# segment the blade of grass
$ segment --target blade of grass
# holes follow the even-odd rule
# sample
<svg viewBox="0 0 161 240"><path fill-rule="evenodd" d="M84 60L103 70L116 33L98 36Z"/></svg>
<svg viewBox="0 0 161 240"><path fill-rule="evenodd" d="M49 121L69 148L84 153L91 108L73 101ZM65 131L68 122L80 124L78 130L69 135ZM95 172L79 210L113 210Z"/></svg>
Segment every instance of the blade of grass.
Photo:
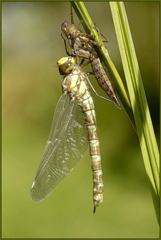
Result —
<svg viewBox="0 0 161 240"><path fill-rule="evenodd" d="M132 107L139 139L142 154L146 171L151 184L152 190L152 195L156 213L157 218L159 223L159 196L160 191L159 187L159 153L157 144L150 115L148 106L145 94L141 76L137 59L129 26L123 2L110 2L111 9L116 33L124 70L130 100Z"/></svg>
<svg viewBox="0 0 161 240"><path fill-rule="evenodd" d="M107 53L107 50L103 44L102 47L97 47L94 46L101 60L108 71L109 74L112 81L115 85L117 90L117 94L119 97L126 111L128 116L132 123L135 129L135 123L128 95L127 96L126 90L118 73L112 61ZM93 40L99 43L102 43L100 39L100 36L95 28L91 27L94 26L93 22L83 2L71 2L71 4L75 11L80 21L82 21L82 24L85 30L88 35L92 30Z"/></svg>

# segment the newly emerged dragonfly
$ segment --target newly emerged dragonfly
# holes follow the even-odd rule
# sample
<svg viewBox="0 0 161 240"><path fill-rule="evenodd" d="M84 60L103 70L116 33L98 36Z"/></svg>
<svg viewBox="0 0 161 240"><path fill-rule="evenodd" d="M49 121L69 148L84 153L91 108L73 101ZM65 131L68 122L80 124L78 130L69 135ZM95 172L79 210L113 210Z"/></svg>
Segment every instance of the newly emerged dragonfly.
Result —
<svg viewBox="0 0 161 240"><path fill-rule="evenodd" d="M31 188L31 197L35 202L39 202L46 198L57 186L73 169L84 153L89 143L89 150L91 158L91 165L93 173L93 192L94 212L96 211L96 207L103 201L103 186L101 162L99 143L96 125L96 117L93 100L87 88L86 82L89 82L87 74L82 71L83 65L76 64L76 58L70 57L64 57L58 61L59 72L64 75L62 86L63 93L58 102L55 112L49 136L44 153L41 160L33 181Z"/></svg>
<svg viewBox="0 0 161 240"><path fill-rule="evenodd" d="M67 21L63 21L62 25L61 26L62 33L68 40L68 42L70 46L74 51L70 54L66 51L69 55L77 57L84 59L88 59L91 64L92 69L94 74L97 81L100 86L112 100L118 108L120 105L118 101L113 87L108 76L107 75L105 70L94 48L94 45L100 46L100 44L90 39L91 35L90 34L86 34L81 31L74 26L73 24L69 24ZM66 49L66 45L65 43L65 47Z"/></svg>

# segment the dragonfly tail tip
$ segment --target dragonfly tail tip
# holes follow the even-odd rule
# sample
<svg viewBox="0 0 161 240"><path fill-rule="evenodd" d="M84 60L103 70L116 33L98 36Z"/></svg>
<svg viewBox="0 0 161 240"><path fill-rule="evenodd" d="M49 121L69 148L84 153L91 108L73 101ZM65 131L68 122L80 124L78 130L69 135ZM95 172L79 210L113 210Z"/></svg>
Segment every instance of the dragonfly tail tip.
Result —
<svg viewBox="0 0 161 240"><path fill-rule="evenodd" d="M96 211L96 206L94 206L93 213L97 212Z"/></svg>

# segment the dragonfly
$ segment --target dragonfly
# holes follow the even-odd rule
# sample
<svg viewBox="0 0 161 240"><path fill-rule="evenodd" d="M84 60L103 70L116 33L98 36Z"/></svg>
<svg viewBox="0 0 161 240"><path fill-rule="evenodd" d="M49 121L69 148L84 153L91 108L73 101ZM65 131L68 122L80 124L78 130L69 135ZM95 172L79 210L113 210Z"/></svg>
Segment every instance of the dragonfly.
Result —
<svg viewBox="0 0 161 240"><path fill-rule="evenodd" d="M91 64L92 69L96 79L99 85L112 100L117 107L119 108L120 105L116 96L115 91L109 78L107 75L105 70L99 58L97 53L94 48L94 45L100 46L103 44L100 44L90 39L92 35L83 33L82 31L76 28L73 24L69 24L67 21L63 21L62 26L61 24L62 36L63 36L67 38L69 45L74 51L70 54L68 53L65 38L64 40L65 44L65 48L68 55L74 56L78 58L87 59L88 59Z"/></svg>
<svg viewBox="0 0 161 240"><path fill-rule="evenodd" d="M77 64L76 58L69 56L60 59L57 63L60 74L64 75L62 85L62 94L57 104L55 111L49 136L45 149L31 186L31 196L34 202L39 202L45 199L59 184L74 168L85 152L89 142L89 151L91 159L91 166L93 174L93 198L94 208L93 213L103 200L103 190L104 186L103 183L101 162L100 149L96 124L96 114L93 100L90 93L87 88L87 82L89 82L87 73L82 71L83 64Z"/></svg>

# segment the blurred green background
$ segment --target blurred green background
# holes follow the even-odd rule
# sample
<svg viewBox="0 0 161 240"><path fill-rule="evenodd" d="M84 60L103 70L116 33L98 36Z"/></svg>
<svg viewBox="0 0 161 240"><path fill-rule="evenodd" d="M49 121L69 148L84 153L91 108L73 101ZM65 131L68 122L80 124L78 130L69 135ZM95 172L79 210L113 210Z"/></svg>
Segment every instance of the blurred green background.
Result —
<svg viewBox="0 0 161 240"><path fill-rule="evenodd" d="M119 110L109 102L97 97L92 93L95 103L104 177L104 202L98 207L95 215L93 214L92 189L92 176L88 151L73 171L46 200L40 203L34 203L30 196L30 186L47 140L55 107L61 93L61 79L56 64L57 60L66 55L61 34L60 26L63 20L70 21L70 11L69 2L2 2L2 116L2 197L2 238L154 238L158 237L158 227L148 182L136 134L124 110ZM130 2L125 4L138 59L157 139L159 142L159 2ZM112 59L122 78L124 77L109 5L108 2L87 2L86 6L93 20L99 29L108 38L107 48ZM90 76L91 81L99 94L104 95L94 79ZM75 26L80 23L75 14ZM91 71L90 66L86 71Z"/></svg>

